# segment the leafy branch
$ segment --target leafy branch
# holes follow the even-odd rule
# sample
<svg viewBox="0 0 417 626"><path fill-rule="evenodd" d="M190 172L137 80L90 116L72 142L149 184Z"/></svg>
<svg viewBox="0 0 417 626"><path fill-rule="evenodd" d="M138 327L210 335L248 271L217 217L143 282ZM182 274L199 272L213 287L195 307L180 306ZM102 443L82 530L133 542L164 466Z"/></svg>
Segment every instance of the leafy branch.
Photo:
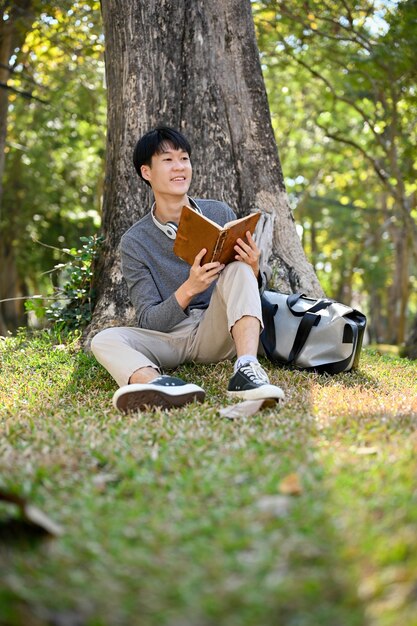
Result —
<svg viewBox="0 0 417 626"><path fill-rule="evenodd" d="M55 287L54 303L47 308L37 300L28 299L26 303L26 309L34 311L39 318L44 316L60 331L64 330L69 331L85 327L91 321L95 298L95 294L92 288L93 264L94 260L97 256L103 240L102 236L95 235L88 237L81 237L80 240L83 244L81 249L77 250L62 249L63 253L72 255L68 262L56 265L53 271L59 271L62 277L62 285Z"/></svg>

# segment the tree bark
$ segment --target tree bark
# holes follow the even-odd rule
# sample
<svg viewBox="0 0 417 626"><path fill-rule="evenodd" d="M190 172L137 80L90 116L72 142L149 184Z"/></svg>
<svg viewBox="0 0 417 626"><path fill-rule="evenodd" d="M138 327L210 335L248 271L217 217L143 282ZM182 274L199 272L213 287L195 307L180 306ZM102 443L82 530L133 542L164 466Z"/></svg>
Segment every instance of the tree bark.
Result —
<svg viewBox="0 0 417 626"><path fill-rule="evenodd" d="M18 275L13 243L14 237L13 216L5 215L2 209L3 183L5 164L5 155L7 128L8 107L9 103L7 85L10 75L9 63L16 47L22 44L34 18L32 7L32 0L15 0L7 11L8 20L4 16L6 10L3 6L0 10L0 82L2 86L0 90L0 228L1 232L0 249L0 335L6 335L8 331L12 331L25 322L24 311L22 300L11 300L22 296L22 290Z"/></svg>
<svg viewBox="0 0 417 626"><path fill-rule="evenodd" d="M407 339L406 345L402 348L400 352L401 356L406 357L413 360L417 360L417 315L414 319L413 324Z"/></svg>
<svg viewBox="0 0 417 626"><path fill-rule="evenodd" d="M181 129L189 139L193 148L192 159L194 171L191 196L225 200L240 217L256 207L264 213L257 236L267 259L276 261L276 285L289 292L299 290L311 295L322 295L322 290L312 267L306 260L289 205L271 122L255 36L250 0L187 0L150 2L143 0L101 0L106 44L106 72L108 91L108 128L106 173L103 209L104 248L95 269L96 309L86 340L104 326L134 323L134 313L129 303L121 274L118 247L122 233L150 209L151 195L133 169L132 154L137 138L156 125L162 123Z"/></svg>
<svg viewBox="0 0 417 626"><path fill-rule="evenodd" d="M406 338L407 306L409 298L410 270L410 262L412 255L412 246L410 233L405 224L399 224L395 223L390 226L391 237L393 242L394 262L394 268L392 282L388 291L388 304L387 302L389 324L388 331L387 342L395 345L399 345L403 344Z"/></svg>

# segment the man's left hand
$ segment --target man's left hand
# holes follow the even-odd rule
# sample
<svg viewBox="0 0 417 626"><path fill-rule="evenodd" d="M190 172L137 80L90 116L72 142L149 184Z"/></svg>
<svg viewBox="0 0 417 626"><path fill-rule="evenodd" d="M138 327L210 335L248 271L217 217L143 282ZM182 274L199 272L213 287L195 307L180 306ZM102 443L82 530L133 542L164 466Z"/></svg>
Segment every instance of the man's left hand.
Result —
<svg viewBox="0 0 417 626"><path fill-rule="evenodd" d="M252 269L254 273L256 278L258 278L260 269L259 266L260 251L257 246L249 230L246 233L247 243L240 238L238 239L234 249L236 252L235 260L243 262L249 265Z"/></svg>

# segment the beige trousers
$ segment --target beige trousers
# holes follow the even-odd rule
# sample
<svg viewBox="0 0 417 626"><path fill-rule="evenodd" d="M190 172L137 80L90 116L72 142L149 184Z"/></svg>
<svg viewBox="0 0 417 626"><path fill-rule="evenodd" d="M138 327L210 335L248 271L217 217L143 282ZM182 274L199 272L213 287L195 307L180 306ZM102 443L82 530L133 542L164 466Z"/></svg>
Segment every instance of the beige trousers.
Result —
<svg viewBox="0 0 417 626"><path fill-rule="evenodd" d="M188 318L177 324L169 333L133 327L112 327L99 332L92 340L91 349L99 363L103 365L120 386L126 385L134 371L140 368L150 366L161 370L165 368L172 369L185 362L210 363L232 358L237 354L231 332L233 326L242 316L252 316L258 318L263 328L261 306L257 281L252 270L246 263L234 262L225 267L220 276L214 289L208 308L204 310L192 310Z"/></svg>

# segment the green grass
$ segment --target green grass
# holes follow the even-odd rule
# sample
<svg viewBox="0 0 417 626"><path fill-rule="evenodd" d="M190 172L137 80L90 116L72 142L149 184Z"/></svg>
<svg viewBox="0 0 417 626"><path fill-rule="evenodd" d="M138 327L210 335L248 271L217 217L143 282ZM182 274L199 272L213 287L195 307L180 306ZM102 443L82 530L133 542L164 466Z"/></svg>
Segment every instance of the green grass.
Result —
<svg viewBox="0 0 417 626"><path fill-rule="evenodd" d="M232 421L218 417L217 409L230 403L224 391L233 366L229 362L210 366L183 365L177 374L204 386L209 394L205 403L171 411L121 416L110 405L115 384L93 358L81 353L76 342L56 346L46 332L29 336L24 333L0 342L1 373L0 394L0 487L27 498L64 528L63 535L49 539L12 523L19 513L12 505L0 504L0 626L364 626L417 626L417 364L375 349L363 351L359 372L331 377L274 368L265 362L272 381L284 387L288 402L278 411L270 408L252 417ZM280 494L280 482L294 472L303 486L300 496Z"/></svg>

